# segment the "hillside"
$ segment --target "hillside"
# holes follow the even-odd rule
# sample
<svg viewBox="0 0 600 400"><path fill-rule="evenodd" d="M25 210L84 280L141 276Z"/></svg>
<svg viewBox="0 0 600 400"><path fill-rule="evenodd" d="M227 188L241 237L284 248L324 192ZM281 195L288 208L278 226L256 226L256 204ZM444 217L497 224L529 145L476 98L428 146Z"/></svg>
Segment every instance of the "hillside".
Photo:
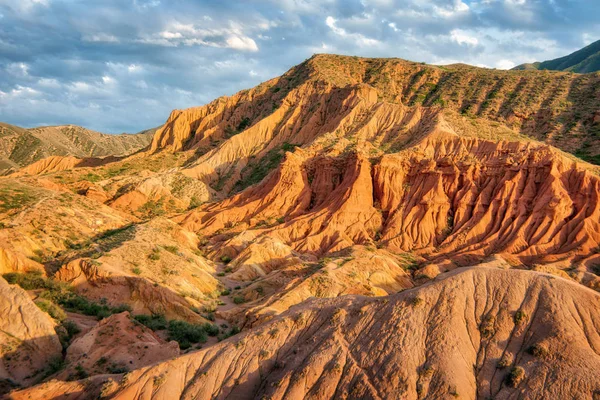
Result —
<svg viewBox="0 0 600 400"><path fill-rule="evenodd" d="M600 298L600 168L575 156L597 157L600 99L596 94L600 76L546 71L496 71L460 65L437 67L400 60L317 55L279 77L200 107L173 111L145 150L124 158L88 159L56 156L40 160L0 180L0 270L12 291L26 292L56 326L57 335L43 327L51 343L60 338L64 354L46 368L23 372L11 362L22 346L6 349L0 391L10 398L228 398L565 398L592 398L600 393L596 375L600 351L597 308ZM15 329L15 340L30 341L25 329ZM43 355L31 358L31 366L44 363ZM81 351L90 357L79 362Z"/></svg>
<svg viewBox="0 0 600 400"><path fill-rule="evenodd" d="M451 273L441 281L399 294L377 299L353 296L332 300L312 300L265 325L204 350L169 361L137 370L125 376L99 376L89 381L66 384L54 381L42 387L16 394L13 399L41 399L71 392L73 398L90 398L102 395L116 399L147 398L155 399L172 398L188 399L236 398L305 399L364 398L368 399L425 398L591 398L600 392L596 371L600 367L599 338L589 332L597 332L599 296L561 278L523 271L507 271L478 267Z"/></svg>
<svg viewBox="0 0 600 400"><path fill-rule="evenodd" d="M538 62L530 64L523 64L515 67L515 70L545 70L566 71L578 73L588 73L600 71L600 41L596 41L582 49L564 57L559 58L542 62Z"/></svg>
<svg viewBox="0 0 600 400"><path fill-rule="evenodd" d="M69 125L65 126L54 126L25 129L0 122L0 173L9 169L17 169L47 157L52 156L101 157L113 155L118 156L129 155L147 146L156 129L152 129L135 134L108 135L89 130L78 126Z"/></svg>

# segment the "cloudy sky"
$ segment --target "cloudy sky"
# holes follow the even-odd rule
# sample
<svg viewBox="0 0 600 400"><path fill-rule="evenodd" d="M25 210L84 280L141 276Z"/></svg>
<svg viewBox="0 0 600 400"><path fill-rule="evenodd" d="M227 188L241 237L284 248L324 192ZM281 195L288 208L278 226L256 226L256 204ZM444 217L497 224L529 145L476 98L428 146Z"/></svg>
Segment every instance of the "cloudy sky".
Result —
<svg viewBox="0 0 600 400"><path fill-rule="evenodd" d="M520 63L555 58L569 53L600 38L600 1L594 0L187 0L0 0L0 121L27 127L72 123L107 133L134 132L162 124L172 109L200 105L222 95L229 95L280 74L314 54L323 52L378 57L396 57L439 64L458 62L497 68L509 68Z"/></svg>

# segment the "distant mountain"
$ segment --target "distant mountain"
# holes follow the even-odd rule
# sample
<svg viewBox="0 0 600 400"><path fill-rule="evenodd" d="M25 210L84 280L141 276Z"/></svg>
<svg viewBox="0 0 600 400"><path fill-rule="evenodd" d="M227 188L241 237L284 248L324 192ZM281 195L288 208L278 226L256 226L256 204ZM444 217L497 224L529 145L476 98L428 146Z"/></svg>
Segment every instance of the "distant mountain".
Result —
<svg viewBox="0 0 600 400"><path fill-rule="evenodd" d="M575 52L567 56L547 61L520 65L514 68L516 70L556 70L580 73L586 73L600 71L600 40L599 40L582 49Z"/></svg>
<svg viewBox="0 0 600 400"><path fill-rule="evenodd" d="M27 129L0 122L0 173L5 172L10 169L16 169L34 162L46 157L55 155L85 157L99 157L113 155L126 155L142 149L149 144L156 129L151 129L135 134L123 134L115 135L99 133L82 127L71 125L42 127Z"/></svg>

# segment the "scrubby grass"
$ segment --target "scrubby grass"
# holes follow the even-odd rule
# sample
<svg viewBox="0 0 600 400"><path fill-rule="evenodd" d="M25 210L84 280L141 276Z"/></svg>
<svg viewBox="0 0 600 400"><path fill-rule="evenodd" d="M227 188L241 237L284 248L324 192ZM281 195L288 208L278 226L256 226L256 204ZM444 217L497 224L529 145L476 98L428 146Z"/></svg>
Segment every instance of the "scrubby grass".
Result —
<svg viewBox="0 0 600 400"><path fill-rule="evenodd" d="M12 188L8 187L4 187L0 189L0 213L10 212L11 211L20 209L33 203L36 199L35 195L30 191L27 188L21 187Z"/></svg>
<svg viewBox="0 0 600 400"><path fill-rule="evenodd" d="M207 341L208 336L217 336L221 330L217 325L208 323L200 324L195 324L180 320L175 320L167 321L163 315L147 315L142 314L134 316L134 320L155 331L163 330L167 330L169 340L174 340L178 342L181 349L184 350L189 348L196 344L203 343Z"/></svg>
<svg viewBox="0 0 600 400"><path fill-rule="evenodd" d="M58 306L52 302L45 299L35 300L35 304L43 311L50 315L54 319L58 321L63 321L66 317L66 313Z"/></svg>
<svg viewBox="0 0 600 400"><path fill-rule="evenodd" d="M124 305L114 307L102 302L99 303L88 299L74 292L71 286L61 282L57 282L52 279L47 279L41 276L40 272L29 272L24 274L18 273L9 273L2 275L7 282L21 286L24 290L31 290L42 289L40 296L40 301L44 300L60 306L68 311L79 313L90 316L94 316L101 320L113 314L131 310L130 306Z"/></svg>
<svg viewBox="0 0 600 400"><path fill-rule="evenodd" d="M281 147L270 150L266 155L259 160L248 164L242 171L242 178L235 183L233 190L235 192L241 191L246 188L260 182L267 176L269 172L276 168L281 162L286 151L292 151L299 145L287 143L284 143Z"/></svg>
<svg viewBox="0 0 600 400"><path fill-rule="evenodd" d="M209 323L201 324L195 324L177 320L171 320L167 326L169 340L174 340L178 342L181 349L184 350L190 348L193 344L204 343L207 341L207 336L217 336L219 332L218 326Z"/></svg>
<svg viewBox="0 0 600 400"><path fill-rule="evenodd" d="M164 316L159 314L149 315L140 314L134 316L134 320L135 320L149 328L154 331L167 329L167 322Z"/></svg>
<svg viewBox="0 0 600 400"><path fill-rule="evenodd" d="M525 378L525 372L523 368L521 367L514 367L507 376L506 378L506 382L508 386L510 386L514 388L518 386Z"/></svg>

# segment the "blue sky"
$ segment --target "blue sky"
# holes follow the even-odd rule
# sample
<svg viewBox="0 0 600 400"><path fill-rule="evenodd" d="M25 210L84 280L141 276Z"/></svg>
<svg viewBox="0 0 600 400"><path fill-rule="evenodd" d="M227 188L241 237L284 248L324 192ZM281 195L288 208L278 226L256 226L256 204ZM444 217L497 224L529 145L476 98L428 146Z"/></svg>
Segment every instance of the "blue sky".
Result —
<svg viewBox="0 0 600 400"><path fill-rule="evenodd" d="M236 1L124 0L0 0L0 121L27 127L72 123L107 133L133 132L159 125L166 120L171 110L204 104L219 96L232 94L278 75L316 53L333 53L380 57L396 57L439 64L459 62L496 68L508 68L521 63L560 57L600 38L600 0L240 0Z"/></svg>

